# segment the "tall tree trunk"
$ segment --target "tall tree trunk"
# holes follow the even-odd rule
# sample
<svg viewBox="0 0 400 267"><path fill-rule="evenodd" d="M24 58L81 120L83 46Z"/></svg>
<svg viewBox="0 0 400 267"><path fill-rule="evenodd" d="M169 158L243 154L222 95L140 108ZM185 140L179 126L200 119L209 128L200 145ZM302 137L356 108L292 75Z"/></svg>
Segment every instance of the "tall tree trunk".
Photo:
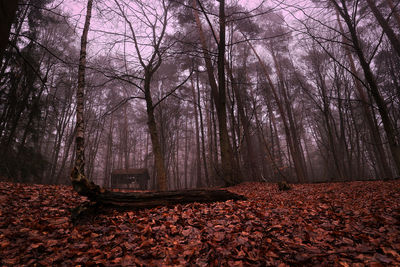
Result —
<svg viewBox="0 0 400 267"><path fill-rule="evenodd" d="M145 154L144 158L145 162L144 167L147 168L148 168L149 151L149 133L146 132L145 134L146 136L146 141Z"/></svg>
<svg viewBox="0 0 400 267"><path fill-rule="evenodd" d="M112 156L113 136L113 127L114 115L112 112L110 121L109 130L107 136L106 154L105 159L105 164L104 169L105 167L104 178L104 187L108 188L111 184L110 177L111 179L112 165Z"/></svg>
<svg viewBox="0 0 400 267"><path fill-rule="evenodd" d="M210 183L208 173L208 169L206 153L205 144L205 139L204 126L203 119L202 110L200 102L201 94L200 96L199 76L197 72L196 78L197 98L197 105L199 112L200 122L201 136L202 156L204 169L205 179L205 184L206 186L210 186Z"/></svg>
<svg viewBox="0 0 400 267"><path fill-rule="evenodd" d="M180 137L180 132L178 128L177 131L176 146L175 169L176 174L175 181L175 190L181 189L180 171L179 164L179 156L180 142L181 138Z"/></svg>
<svg viewBox="0 0 400 267"><path fill-rule="evenodd" d="M185 122L185 152L184 171L184 185L185 189L187 189L189 185L188 180L188 168L189 150L189 143L188 124L188 120L186 119ZM187 119L188 117L188 109L186 113L186 117Z"/></svg>
<svg viewBox="0 0 400 267"><path fill-rule="evenodd" d="M123 141L124 159L124 165L125 169L129 169L130 165L129 158L130 150L128 144L128 131L129 127L128 123L127 108L128 104L126 103L124 107L124 118L123 137Z"/></svg>
<svg viewBox="0 0 400 267"><path fill-rule="evenodd" d="M211 100L207 98L205 101L205 108L206 114L205 114L207 130L208 152L208 164L210 172L210 183L214 183L215 179L215 174L214 167L216 162L218 162L218 157L215 152L214 149L214 141L213 134L212 117L213 109ZM205 96L208 93L204 93Z"/></svg>
<svg viewBox="0 0 400 267"><path fill-rule="evenodd" d="M195 119L196 143L196 185L198 188L202 187L203 183L201 178L201 165L200 144L200 136L199 121L198 117L197 100L195 89L195 85L194 84L192 76L190 80L191 81L193 104L194 115Z"/></svg>
<svg viewBox="0 0 400 267"><path fill-rule="evenodd" d="M207 46L206 41L200 20L197 11L196 4L196 0L193 0L193 11L198 29L206 66L207 72L217 113L219 130L219 136L221 157L222 169L222 177L228 186L239 182L239 172L234 160L232 147L229 139L227 123L226 102L226 92L225 69L225 47L226 43L225 36L225 0L219 0L219 19L220 33L218 45L218 56L217 60L218 78L218 86L214 76L214 69L212 65L211 58Z"/></svg>
<svg viewBox="0 0 400 267"><path fill-rule="evenodd" d="M219 133L221 156L222 170L224 178L228 185L232 185L239 182L239 173L238 166L236 166L233 156L233 150L229 138L227 124L226 101L226 91L225 68L225 51L226 41L225 34L226 30L225 5L225 0L219 0L219 32L218 55L217 61L218 69L218 98L216 99L216 108L218 117Z"/></svg>
<svg viewBox="0 0 400 267"><path fill-rule="evenodd" d="M81 38L81 45L78 72L78 82L76 94L77 103L76 122L76 146L74 167L71 173L71 179L74 190L80 194L90 198L95 196L100 191L100 187L89 181L85 174L85 159L84 132L85 134L84 125L84 117L83 119L84 109L85 73L86 65L86 55L87 39L90 23L93 0L88 0L87 5L87 12L83 32Z"/></svg>
<svg viewBox="0 0 400 267"><path fill-rule="evenodd" d="M147 111L148 120L147 122L149 129L152 145L155 162L155 168L157 180L157 186L160 191L167 191L167 175L164 161L164 157L159 138L154 112L154 108L151 95L150 88L150 83L151 79L147 69L146 71L144 85L145 96Z"/></svg>

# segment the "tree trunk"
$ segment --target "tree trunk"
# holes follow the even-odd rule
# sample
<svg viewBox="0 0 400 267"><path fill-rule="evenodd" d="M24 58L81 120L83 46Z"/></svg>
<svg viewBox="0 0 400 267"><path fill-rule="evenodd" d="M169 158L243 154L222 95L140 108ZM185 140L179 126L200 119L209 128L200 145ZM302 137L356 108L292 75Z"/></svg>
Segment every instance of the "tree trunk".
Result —
<svg viewBox="0 0 400 267"><path fill-rule="evenodd" d="M105 164L104 183L103 187L107 188L111 186L111 181L110 181L112 169L112 158L113 152L112 154L113 140L113 134L114 114L111 114L111 116L109 128L107 135L106 153L105 160Z"/></svg>
<svg viewBox="0 0 400 267"><path fill-rule="evenodd" d="M209 190L196 189L192 190L169 191L159 192L128 193L114 192L107 191L106 193L99 195L97 201L104 205L130 209L135 209L152 208L160 206L170 206L178 204L185 204L194 202L205 203L232 200L246 200L246 197L232 193L226 190Z"/></svg>
<svg viewBox="0 0 400 267"><path fill-rule="evenodd" d="M188 168L189 150L189 141L188 120L186 120L185 123L185 158L186 160L184 162L184 187L185 189L189 188L188 175ZM187 118L188 116L188 111L187 109L186 116Z"/></svg>
<svg viewBox="0 0 400 267"><path fill-rule="evenodd" d="M175 190L181 189L180 171L179 164L180 163L179 158L180 140L181 140L180 135L181 134L178 128L177 130L176 148L175 163L175 174L176 172L175 181Z"/></svg>
<svg viewBox="0 0 400 267"><path fill-rule="evenodd" d="M149 129L155 161L155 168L157 180L157 186L159 190L163 191L167 190L167 177L163 153L160 143L157 128L154 112L154 108L151 95L150 88L150 78L148 72L145 75L145 82L144 86L145 96L147 111L148 120L147 122Z"/></svg>
<svg viewBox="0 0 400 267"><path fill-rule="evenodd" d="M77 103L76 122L76 142L75 161L73 169L71 173L71 179L73 187L79 194L93 198L100 192L100 187L89 181L85 174L85 159L84 132L85 134L84 125L84 120L83 116L84 112L84 100L85 80L86 58L86 51L88 31L89 31L91 15L93 0L88 0L87 5L87 12L83 32L81 38L81 46L79 63L78 74L78 82L76 94Z"/></svg>
<svg viewBox="0 0 400 267"><path fill-rule="evenodd" d="M201 137L202 155L204 170L205 178L205 182L206 186L210 186L210 183L208 173L207 161L205 145L205 139L204 126L203 119L202 110L200 102L201 95L200 94L199 80L199 76L197 73L196 78L197 98L197 105L199 112L200 121Z"/></svg>
<svg viewBox="0 0 400 267"><path fill-rule="evenodd" d="M129 169L130 165L129 159L130 149L128 143L129 134L128 129L129 129L127 111L128 104L127 102L124 106L124 114L123 139L123 143L124 161L124 165L125 169Z"/></svg>
<svg viewBox="0 0 400 267"><path fill-rule="evenodd" d="M212 95L215 105L217 113L219 130L219 136L221 157L222 169L222 177L228 186L239 182L239 174L233 156L233 150L229 138L227 124L226 102L225 69L225 1L221 0L219 7L219 19L220 33L218 47L218 57L217 61L218 69L218 86L214 76L214 69L212 65L210 54L209 54L204 34L198 14L196 10L196 0L193 0L193 11L198 29L208 76L211 88Z"/></svg>
<svg viewBox="0 0 400 267"><path fill-rule="evenodd" d="M202 187L203 183L201 173L201 165L200 144L200 138L199 121L198 116L197 101L196 96L195 87L192 76L191 79L191 85L193 101L193 107L195 120L196 142L196 187L198 188Z"/></svg>

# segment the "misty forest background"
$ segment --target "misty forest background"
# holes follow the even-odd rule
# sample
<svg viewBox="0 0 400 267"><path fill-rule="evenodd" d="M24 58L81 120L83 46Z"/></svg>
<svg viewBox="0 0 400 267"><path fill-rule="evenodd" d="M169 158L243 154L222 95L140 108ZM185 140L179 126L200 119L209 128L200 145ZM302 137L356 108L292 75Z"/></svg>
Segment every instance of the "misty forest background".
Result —
<svg viewBox="0 0 400 267"><path fill-rule="evenodd" d="M94 0L93 4L87 51L84 118L85 130L86 176L95 183L106 187L110 186L110 174L113 169L134 168L149 168L150 175L149 189L157 189L157 177L164 172L168 189L225 186L247 181L271 181L305 182L397 178L400 172L400 1L386 0L255 1L137 0ZM0 177L15 182L69 184L75 156L76 104L80 43L87 2L51 0L19 0L7 46L0 56Z"/></svg>

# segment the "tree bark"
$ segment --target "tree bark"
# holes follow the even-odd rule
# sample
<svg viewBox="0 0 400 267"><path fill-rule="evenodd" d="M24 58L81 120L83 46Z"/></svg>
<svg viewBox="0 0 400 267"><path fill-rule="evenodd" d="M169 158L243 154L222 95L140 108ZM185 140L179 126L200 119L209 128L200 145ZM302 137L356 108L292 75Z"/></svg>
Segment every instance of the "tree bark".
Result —
<svg viewBox="0 0 400 267"><path fill-rule="evenodd" d="M149 129L153 150L155 162L155 168L157 180L157 185L159 190L163 191L167 190L167 177L163 154L160 143L157 128L156 121L154 113L154 107L152 101L150 89L150 77L146 77L147 75L145 73L145 83L144 87L145 95L147 110L148 121L147 122Z"/></svg>
<svg viewBox="0 0 400 267"><path fill-rule="evenodd" d="M81 45L78 72L78 82L76 94L77 103L76 122L76 150L74 166L70 177L71 177L72 184L75 191L82 195L92 198L96 196L101 191L99 186L96 185L88 180L85 174L85 159L84 132L85 134L84 125L84 120L83 116L84 112L84 100L85 80L86 58L87 39L90 23L93 0L88 0L87 5L87 12L83 32L81 38Z"/></svg>

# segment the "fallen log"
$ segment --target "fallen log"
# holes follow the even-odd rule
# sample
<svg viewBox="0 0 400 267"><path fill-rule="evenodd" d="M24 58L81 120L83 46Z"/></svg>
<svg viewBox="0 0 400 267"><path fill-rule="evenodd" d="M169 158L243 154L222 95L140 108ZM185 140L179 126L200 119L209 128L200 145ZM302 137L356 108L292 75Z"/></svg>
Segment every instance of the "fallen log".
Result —
<svg viewBox="0 0 400 267"><path fill-rule="evenodd" d="M138 209L151 208L161 206L172 206L178 204L184 204L196 202L203 203L220 202L230 200L245 200L246 197L231 192L226 190L204 189L194 189L192 190L164 191L152 192L120 192L106 191L96 195L96 202L105 206L117 207L131 209Z"/></svg>
<svg viewBox="0 0 400 267"><path fill-rule="evenodd" d="M85 192L91 201L71 210L71 219L74 224L83 219L85 220L89 220L102 212L106 212L107 209L103 209L103 207L119 210L134 210L166 206L171 206L179 204L185 204L197 202L200 203L204 203L221 202L229 200L246 200L245 196L236 194L226 190L197 189L189 190L169 191L147 192L117 192L100 189L98 190L93 190L89 195L89 191Z"/></svg>

